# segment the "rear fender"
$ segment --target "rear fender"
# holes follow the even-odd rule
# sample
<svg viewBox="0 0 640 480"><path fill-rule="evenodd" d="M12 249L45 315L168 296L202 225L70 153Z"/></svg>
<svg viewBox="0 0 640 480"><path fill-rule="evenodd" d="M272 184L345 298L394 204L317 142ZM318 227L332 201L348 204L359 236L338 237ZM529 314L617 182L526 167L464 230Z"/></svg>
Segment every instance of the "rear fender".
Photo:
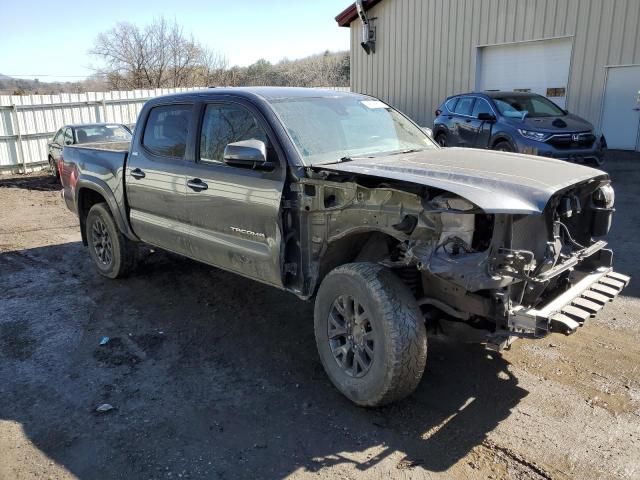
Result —
<svg viewBox="0 0 640 480"><path fill-rule="evenodd" d="M86 244L86 237L84 229L83 204L86 192L88 190L94 191L104 198L120 231L129 239L135 241L140 241L130 228L126 214L125 205L119 205L112 190L109 187L106 182L94 176L86 175L80 178L77 182L75 190L76 194L75 202L81 225L82 241Z"/></svg>

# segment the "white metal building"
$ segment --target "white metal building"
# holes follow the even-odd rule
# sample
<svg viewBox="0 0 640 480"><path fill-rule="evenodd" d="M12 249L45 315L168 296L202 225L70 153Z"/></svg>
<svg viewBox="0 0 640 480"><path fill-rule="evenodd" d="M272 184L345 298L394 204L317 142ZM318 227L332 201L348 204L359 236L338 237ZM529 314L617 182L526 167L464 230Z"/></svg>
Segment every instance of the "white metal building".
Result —
<svg viewBox="0 0 640 480"><path fill-rule="evenodd" d="M374 95L397 107L425 126L431 125L435 109L449 95L477 90L519 90L536 92L548 97L561 106L587 119L606 135L609 148L640 150L640 0L363 0L363 7L370 25L367 41L363 48L363 24L353 3L335 18L339 25L351 28L351 86L353 91Z"/></svg>

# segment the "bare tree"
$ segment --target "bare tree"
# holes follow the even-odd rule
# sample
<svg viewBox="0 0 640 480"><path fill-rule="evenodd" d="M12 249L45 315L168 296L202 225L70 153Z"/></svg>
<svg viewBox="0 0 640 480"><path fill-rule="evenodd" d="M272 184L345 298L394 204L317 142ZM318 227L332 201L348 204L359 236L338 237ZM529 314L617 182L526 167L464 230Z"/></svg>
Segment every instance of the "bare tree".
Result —
<svg viewBox="0 0 640 480"><path fill-rule="evenodd" d="M298 60L282 60L274 65L263 58L246 67L229 67L227 58L215 50L203 46L190 35L185 34L183 28L174 21L169 23L163 16L143 28L129 23L119 23L109 31L99 34L90 53L102 61L97 71L111 89L129 89L221 85L328 86L344 86L349 84L349 55L345 52L332 53L328 51Z"/></svg>
<svg viewBox="0 0 640 480"><path fill-rule="evenodd" d="M148 53L146 48L147 40L145 33L135 26L129 23L119 23L116 27L109 31L98 35L91 53L101 58L105 64L100 71L105 74L108 82L115 88L144 88L147 84L145 77L145 68L148 64Z"/></svg>
<svg viewBox="0 0 640 480"><path fill-rule="evenodd" d="M200 82L209 81L209 77L216 72L226 69L226 61L223 56L210 49L205 49L190 35L185 34L182 27L175 22L170 23L162 16L144 28L128 23L120 23L109 31L99 34L90 53L99 58L102 64L99 70L113 88L152 88L193 86Z"/></svg>
<svg viewBox="0 0 640 480"><path fill-rule="evenodd" d="M200 56L198 61L199 65L197 72L197 83L208 86L220 86L229 85L230 75L230 70L228 70L228 59L220 53L212 49L204 48L200 51Z"/></svg>

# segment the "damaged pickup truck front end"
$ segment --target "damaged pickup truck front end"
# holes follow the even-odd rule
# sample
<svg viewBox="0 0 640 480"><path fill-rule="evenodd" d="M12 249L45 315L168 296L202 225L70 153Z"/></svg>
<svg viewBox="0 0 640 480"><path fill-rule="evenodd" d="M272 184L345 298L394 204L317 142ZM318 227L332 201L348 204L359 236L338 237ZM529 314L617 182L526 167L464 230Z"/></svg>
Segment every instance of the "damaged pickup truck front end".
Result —
<svg viewBox="0 0 640 480"><path fill-rule="evenodd" d="M530 156L523 173L522 157L493 152L473 152L473 161L468 161L469 150L447 149L438 151L397 154L392 156L356 159L309 169L309 175L299 183L300 213L309 238L308 265L310 287L350 249L357 249L356 261L376 261L392 269L410 286L425 313L434 312L490 330L487 348L501 350L517 337L538 338L553 332L571 334L619 293L630 279L612 271L612 253L602 239L609 231L614 210L614 192L605 172Z"/></svg>
<svg viewBox="0 0 640 480"><path fill-rule="evenodd" d="M378 407L404 398L417 388L427 362L427 329L455 320L475 328L464 332L498 350L517 337L538 338L555 331L569 334L620 292L629 279L612 271L612 254L603 239L610 229L615 195L606 172L551 159L484 150L440 148L414 121L380 100L361 94L319 89L255 87L210 89L155 98L144 104L129 149L100 146L64 147L64 170L75 172L72 181L62 175L66 203L78 216L84 242L99 273L108 278L123 278L134 269L141 242L292 292L300 298L314 301L313 326L318 356L328 377L338 390L357 405ZM237 318L251 327L250 315Z"/></svg>

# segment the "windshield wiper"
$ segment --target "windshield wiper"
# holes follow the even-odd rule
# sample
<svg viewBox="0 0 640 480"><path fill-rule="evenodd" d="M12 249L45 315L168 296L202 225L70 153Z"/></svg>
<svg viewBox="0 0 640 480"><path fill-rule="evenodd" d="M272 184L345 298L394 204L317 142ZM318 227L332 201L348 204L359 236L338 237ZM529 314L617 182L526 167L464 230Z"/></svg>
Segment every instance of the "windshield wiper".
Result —
<svg viewBox="0 0 640 480"><path fill-rule="evenodd" d="M357 159L365 158L367 157L359 157L343 156L338 160L334 162L330 162L324 163L322 164L334 164L350 162Z"/></svg>
<svg viewBox="0 0 640 480"><path fill-rule="evenodd" d="M412 149L408 149L391 152L386 155L395 155L402 154L413 153L423 151L426 149L418 148L414 148Z"/></svg>

